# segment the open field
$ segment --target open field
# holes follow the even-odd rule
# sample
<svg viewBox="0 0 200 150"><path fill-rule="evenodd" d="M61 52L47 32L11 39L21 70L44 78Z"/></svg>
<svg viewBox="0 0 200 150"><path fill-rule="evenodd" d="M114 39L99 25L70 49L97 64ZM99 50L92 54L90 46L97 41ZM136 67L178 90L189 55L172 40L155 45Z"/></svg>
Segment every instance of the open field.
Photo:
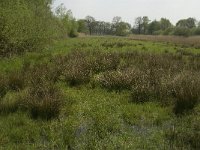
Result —
<svg viewBox="0 0 200 150"><path fill-rule="evenodd" d="M199 40L187 40L192 42L185 42L182 38L178 38L164 42L164 38L155 39L147 37L137 39L134 37L125 38L113 37L87 37L83 38L73 38L59 41L55 41L46 49L36 52L31 52L9 58L1 58L0 63L0 149L73 149L77 150L86 149L106 149L110 150L119 149L165 149L169 150L174 149L200 149L200 47Z"/></svg>

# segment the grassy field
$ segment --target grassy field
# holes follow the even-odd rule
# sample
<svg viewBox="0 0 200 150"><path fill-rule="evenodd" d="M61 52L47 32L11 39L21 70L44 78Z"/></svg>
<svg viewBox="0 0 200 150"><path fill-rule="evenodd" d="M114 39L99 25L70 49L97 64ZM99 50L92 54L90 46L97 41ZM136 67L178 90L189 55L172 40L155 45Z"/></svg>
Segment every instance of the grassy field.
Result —
<svg viewBox="0 0 200 150"><path fill-rule="evenodd" d="M52 45L44 50L38 50L38 52L30 52L20 56L14 56L10 58L1 58L0 65L0 149L75 149L79 150L84 149L103 149L113 150L116 149L170 149L200 149L200 80L199 76L200 70L200 50L199 43L191 45L184 42L180 43L158 41L146 39L145 41L131 38L107 37L86 37L84 38L75 38L57 41L53 41Z"/></svg>

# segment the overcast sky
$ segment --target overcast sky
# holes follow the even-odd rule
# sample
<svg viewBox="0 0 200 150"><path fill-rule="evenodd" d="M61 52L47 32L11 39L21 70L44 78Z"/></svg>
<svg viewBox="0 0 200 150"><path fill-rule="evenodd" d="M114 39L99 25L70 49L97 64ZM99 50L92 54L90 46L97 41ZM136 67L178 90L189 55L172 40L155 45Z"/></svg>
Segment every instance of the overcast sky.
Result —
<svg viewBox="0 0 200 150"><path fill-rule="evenodd" d="M84 18L88 15L94 16L93 17L97 20L108 21L112 21L113 16L121 16L123 20L132 24L134 23L134 19L139 16L147 16L152 20L156 19L158 20L162 17L170 19L174 24L180 19L191 17L195 17L198 21L200 18L200 0L55 0L54 4L53 5L54 8L63 2L67 9L71 9L75 18L80 19Z"/></svg>

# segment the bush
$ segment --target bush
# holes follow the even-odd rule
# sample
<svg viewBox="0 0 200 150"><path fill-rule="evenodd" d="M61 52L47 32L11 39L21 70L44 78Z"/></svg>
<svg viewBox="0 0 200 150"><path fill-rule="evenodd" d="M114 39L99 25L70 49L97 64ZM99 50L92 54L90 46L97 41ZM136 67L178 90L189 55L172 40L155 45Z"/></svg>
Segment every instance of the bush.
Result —
<svg viewBox="0 0 200 150"><path fill-rule="evenodd" d="M31 113L31 116L34 118L51 119L58 116L60 112L63 100L63 98L61 90L55 85L58 77L57 75L51 67L51 63L44 63L42 64L37 64L32 66L27 65L29 67L24 70L25 76L25 83L27 87L26 92L26 93L22 99L23 108Z"/></svg>
<svg viewBox="0 0 200 150"><path fill-rule="evenodd" d="M103 53L98 51L94 51L96 52L93 52L89 58L88 58L90 62L92 71L95 73L103 72L105 71L112 70L116 70L120 62L120 58L118 54L116 53Z"/></svg>
<svg viewBox="0 0 200 150"><path fill-rule="evenodd" d="M153 92L152 88L148 82L149 81L143 81L133 86L131 92L132 101L134 102L141 103L150 101L154 93L153 94L154 90Z"/></svg>
<svg viewBox="0 0 200 150"><path fill-rule="evenodd" d="M49 3L50 2L38 1L30 2L26 0L14 1L15 0L10 0L8 1L0 2L0 13L1 19L4 23L0 23L1 25L0 36L2 39L0 44L1 46L0 53L0 57L9 56L14 54L18 54L22 53L26 51L31 51L44 48L45 44L50 41L48 41L51 34L50 30L50 26L48 26L49 21L50 23L51 17L50 8L48 7Z"/></svg>
<svg viewBox="0 0 200 150"><path fill-rule="evenodd" d="M28 109L31 114L32 117L35 118L39 118L46 119L48 120L58 116L61 110L62 105L63 101L63 97L60 89L52 83L48 82L44 80L42 83L35 83L30 87L29 87L26 100L24 102L24 106Z"/></svg>
<svg viewBox="0 0 200 150"><path fill-rule="evenodd" d="M33 84L34 83L40 83L44 81L42 80L45 80L50 81L55 83L59 78L60 74L57 70L57 69L53 64L49 63L43 62L43 64L37 64L30 66L24 66L23 73L24 71L25 84L29 86Z"/></svg>
<svg viewBox="0 0 200 150"><path fill-rule="evenodd" d="M87 54L85 53L77 52L73 52L67 56L68 60L67 61L64 65L64 67L62 73L66 81L72 86L84 83L89 82L91 74L91 65L87 59L85 55Z"/></svg>
<svg viewBox="0 0 200 150"><path fill-rule="evenodd" d="M194 107L197 103L200 97L200 82L199 75L200 74L196 73L183 72L175 77L172 84L172 93L175 99L176 99L175 104L174 111L176 114L180 114L186 111L193 109Z"/></svg>
<svg viewBox="0 0 200 150"><path fill-rule="evenodd" d="M131 89L132 86L136 81L139 77L140 75L140 71L138 69L132 68L131 68L124 70L112 71L108 71L98 76L97 75L96 82L99 84L103 87L104 87L110 90L120 90L118 91L125 89Z"/></svg>

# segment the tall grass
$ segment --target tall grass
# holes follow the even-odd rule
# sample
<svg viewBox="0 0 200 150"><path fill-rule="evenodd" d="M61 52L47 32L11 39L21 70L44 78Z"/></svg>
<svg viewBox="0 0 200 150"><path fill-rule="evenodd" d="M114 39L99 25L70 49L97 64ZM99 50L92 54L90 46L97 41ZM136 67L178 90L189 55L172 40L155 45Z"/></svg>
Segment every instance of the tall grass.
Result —
<svg viewBox="0 0 200 150"><path fill-rule="evenodd" d="M200 43L199 41L200 37L198 36L187 37L173 36L162 36L158 35L160 36L144 35L134 35L129 37L132 39L137 40L151 41L158 42L167 42L177 44L183 45L189 47L193 46L192 47L198 48L200 47Z"/></svg>

